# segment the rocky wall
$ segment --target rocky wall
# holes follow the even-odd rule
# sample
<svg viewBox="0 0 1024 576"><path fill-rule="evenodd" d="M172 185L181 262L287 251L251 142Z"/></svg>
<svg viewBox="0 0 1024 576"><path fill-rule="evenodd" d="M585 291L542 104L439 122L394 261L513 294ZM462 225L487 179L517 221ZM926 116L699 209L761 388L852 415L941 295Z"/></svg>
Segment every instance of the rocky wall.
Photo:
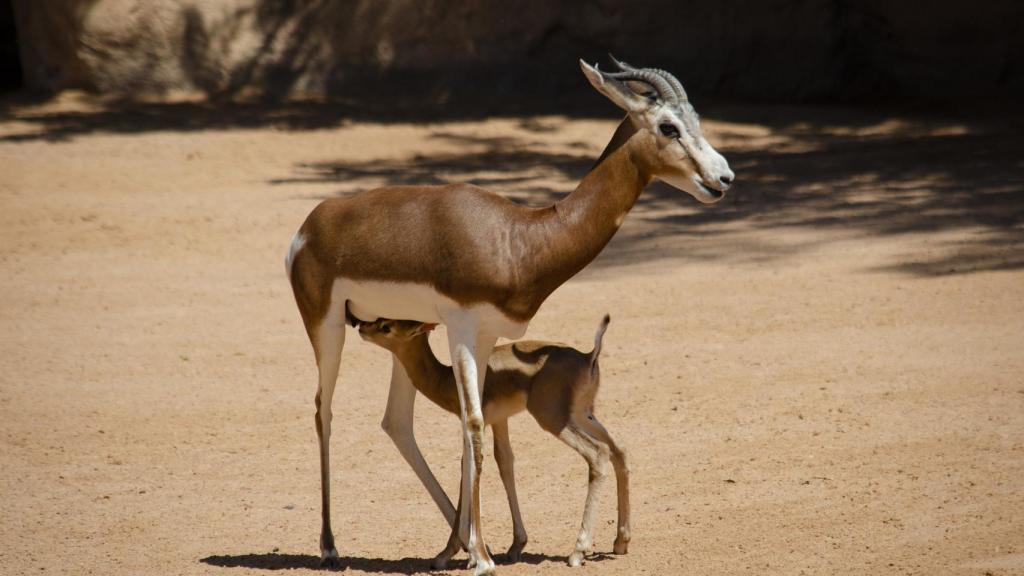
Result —
<svg viewBox="0 0 1024 576"><path fill-rule="evenodd" d="M367 102L433 106L487 105L495 110L570 106L587 87L579 78L575 59L603 60L607 51L635 64L658 66L675 72L693 95L745 101L883 101L948 102L960 100L1014 101L1024 95L1024 3L1013 0L991 0L976 3L867 0L692 0L633 2L608 1L378 0L12 0L26 87L48 93L67 88L83 88L109 94L133 96L199 91L215 98L253 97L274 98L313 94Z"/></svg>

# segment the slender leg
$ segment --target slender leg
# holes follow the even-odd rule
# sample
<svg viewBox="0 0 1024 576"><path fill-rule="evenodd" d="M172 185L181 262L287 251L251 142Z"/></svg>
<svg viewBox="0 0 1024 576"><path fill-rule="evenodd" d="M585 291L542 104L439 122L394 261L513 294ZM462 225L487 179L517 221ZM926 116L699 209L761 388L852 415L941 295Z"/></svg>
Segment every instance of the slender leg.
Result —
<svg viewBox="0 0 1024 576"><path fill-rule="evenodd" d="M608 459L608 447L598 442L583 431L578 429L574 423L569 423L557 437L582 455L587 462L589 469L588 488L581 527L573 553L568 557L569 566L581 566L584 555L592 551L593 541L593 525L595 520L598 492L606 477L605 466Z"/></svg>
<svg viewBox="0 0 1024 576"><path fill-rule="evenodd" d="M315 401L316 407L315 420L319 443L321 474L322 500L322 527L320 540L321 564L332 566L337 565L338 555L330 522L330 459L329 452L332 418L332 399L337 380L345 336L344 314L341 305L333 302L317 331L314 346L316 352L319 375L319 383Z"/></svg>
<svg viewBox="0 0 1024 576"><path fill-rule="evenodd" d="M458 524L452 526L449 539L444 550L440 554L435 557L432 567L436 570L442 570L446 569L451 558L463 547L460 541ZM456 518L461 517L463 506L463 496L460 483L460 490L456 512ZM464 455L463 460L466 460Z"/></svg>
<svg viewBox="0 0 1024 576"><path fill-rule="evenodd" d="M470 483L471 489L471 510L469 538L468 542L473 540L472 536L475 532L476 557L475 564L475 576L494 573L495 567L489 548L485 543L482 530L480 483L483 460L483 435L485 424L482 413L482 396L488 361L496 341L496 337L489 337L478 334L473 357L475 373L475 388L473 378L467 376L465 389L466 401L462 404L475 407L467 421L470 434L470 443L474 465L472 478Z"/></svg>
<svg viewBox="0 0 1024 576"><path fill-rule="evenodd" d="M511 445L508 430L508 419L492 423L492 429L494 436L494 454L500 476L506 492L513 521L513 541L507 553L509 561L518 562L528 539L522 520L516 491L514 471L514 456Z"/></svg>
<svg viewBox="0 0 1024 576"><path fill-rule="evenodd" d="M482 436L484 425L481 403L481 394L488 359L493 348L496 338L478 333L478 325L470 313L460 311L445 319L456 383L459 390L461 420L463 429L464 451L461 490L464 504L458 514L459 539L464 543L470 556L470 564L475 566L475 576L493 573L494 563L483 540L480 519L479 475L483 459ZM435 565L447 563L446 551L435 560Z"/></svg>
<svg viewBox="0 0 1024 576"><path fill-rule="evenodd" d="M455 525L455 509L446 493L440 485L422 456L415 439L413 424L414 404L417 392L404 368L397 358L392 356L393 362L391 382L385 414L381 425L406 461L416 474L444 516L450 527Z"/></svg>
<svg viewBox="0 0 1024 576"><path fill-rule="evenodd" d="M611 460L616 476L618 519L617 536L615 540L613 549L615 554L626 554L631 537L630 522L629 479L630 472L627 461L625 451L620 448L605 428L591 412L586 419L581 422L581 427L598 440L609 446L611 454Z"/></svg>

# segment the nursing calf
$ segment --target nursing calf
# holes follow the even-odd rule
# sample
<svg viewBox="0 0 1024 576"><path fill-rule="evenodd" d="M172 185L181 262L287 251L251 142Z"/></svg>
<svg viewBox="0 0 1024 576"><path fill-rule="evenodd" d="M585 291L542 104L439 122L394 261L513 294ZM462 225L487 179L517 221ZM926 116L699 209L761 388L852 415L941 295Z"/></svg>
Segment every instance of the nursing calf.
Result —
<svg viewBox="0 0 1024 576"><path fill-rule="evenodd" d="M614 544L615 554L626 554L630 538L628 481L629 473L625 454L594 415L593 410L600 379L598 360L603 335L610 319L606 315L596 335L594 350L586 354L573 348L548 342L522 341L495 347L488 361L482 400L484 422L493 428L495 459L507 494L513 520L513 542L508 552L510 560L517 561L527 541L516 494L513 465L514 459L508 433L508 418L524 410L528 411L541 427L577 451L588 462L589 482L581 527L574 550L568 558L569 565L578 566L592 549L597 493L605 478L606 464L610 457L616 474L618 501L618 532ZM441 363L431 351L427 335L434 325L411 321L380 319L375 322L358 324L361 337L392 352L405 370L417 390L440 407L456 415L460 412L459 394L452 368ZM458 550L459 542L454 537L443 557L449 558Z"/></svg>

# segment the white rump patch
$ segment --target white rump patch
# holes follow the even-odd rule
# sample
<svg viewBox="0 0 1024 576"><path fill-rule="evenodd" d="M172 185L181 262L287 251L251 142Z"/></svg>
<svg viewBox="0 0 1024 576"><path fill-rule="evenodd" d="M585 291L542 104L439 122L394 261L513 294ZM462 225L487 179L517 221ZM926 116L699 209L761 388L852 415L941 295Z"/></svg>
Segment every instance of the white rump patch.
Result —
<svg viewBox="0 0 1024 576"><path fill-rule="evenodd" d="M286 272L290 280L293 265L295 257L297 254L303 247L306 241L305 237L302 234L300 230L293 236L285 262L286 266Z"/></svg>

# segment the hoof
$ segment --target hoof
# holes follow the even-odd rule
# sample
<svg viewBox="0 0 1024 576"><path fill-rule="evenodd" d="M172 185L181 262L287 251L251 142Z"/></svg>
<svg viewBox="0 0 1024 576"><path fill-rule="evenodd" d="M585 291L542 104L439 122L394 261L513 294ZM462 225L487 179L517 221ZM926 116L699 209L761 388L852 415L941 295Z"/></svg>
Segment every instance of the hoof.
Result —
<svg viewBox="0 0 1024 576"><path fill-rule="evenodd" d="M434 558L431 564L433 570L445 570L448 568L451 558L451 557L444 553L442 553Z"/></svg>
<svg viewBox="0 0 1024 576"><path fill-rule="evenodd" d="M333 549L322 551L319 566L325 568L339 568L341 564L337 550L332 548Z"/></svg>
<svg viewBox="0 0 1024 576"><path fill-rule="evenodd" d="M582 565L583 559L583 553L578 551L574 551L568 558L568 565L572 567L578 567Z"/></svg>
<svg viewBox="0 0 1024 576"><path fill-rule="evenodd" d="M474 576L492 575L496 573L494 561L489 558L481 558L476 564L474 568Z"/></svg>
<svg viewBox="0 0 1024 576"><path fill-rule="evenodd" d="M507 559L510 563L516 563L521 560L522 552L526 544L525 542L521 543L513 543L506 553Z"/></svg>
<svg viewBox="0 0 1024 576"><path fill-rule="evenodd" d="M629 540L626 540L617 538L614 542L613 546L613 550L614 554L619 555L624 555L628 553Z"/></svg>
<svg viewBox="0 0 1024 576"><path fill-rule="evenodd" d="M509 548L509 551L505 555L509 562L519 562L522 558L522 549L526 547L526 538L520 539L512 538L512 544Z"/></svg>
<svg viewBox="0 0 1024 576"><path fill-rule="evenodd" d="M490 549L485 546L481 554L471 554L466 568L472 568L474 571L474 575L477 576L484 574L493 574L495 571L495 564L490 553Z"/></svg>

